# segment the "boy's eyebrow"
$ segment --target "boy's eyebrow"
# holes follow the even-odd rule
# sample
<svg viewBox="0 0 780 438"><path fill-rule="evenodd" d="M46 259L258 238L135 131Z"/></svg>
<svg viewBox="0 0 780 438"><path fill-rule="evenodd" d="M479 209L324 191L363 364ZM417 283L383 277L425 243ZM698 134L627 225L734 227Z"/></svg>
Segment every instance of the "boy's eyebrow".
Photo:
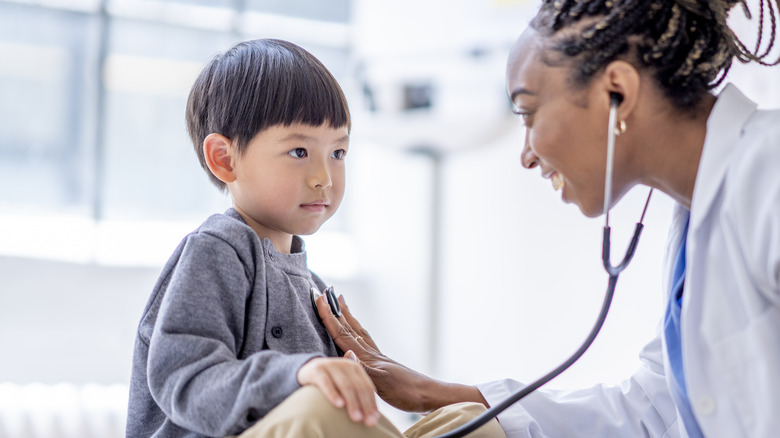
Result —
<svg viewBox="0 0 780 438"><path fill-rule="evenodd" d="M313 139L314 137L310 136L300 133L292 133L279 140L283 142L294 140L300 140L304 141ZM349 135L346 135L338 139L333 143L341 143L346 142L350 139Z"/></svg>

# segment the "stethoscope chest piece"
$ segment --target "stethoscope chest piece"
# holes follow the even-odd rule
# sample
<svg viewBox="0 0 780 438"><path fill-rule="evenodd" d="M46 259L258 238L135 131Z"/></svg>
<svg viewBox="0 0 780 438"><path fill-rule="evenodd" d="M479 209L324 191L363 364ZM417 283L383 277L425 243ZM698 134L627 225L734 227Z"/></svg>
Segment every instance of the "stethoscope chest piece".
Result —
<svg viewBox="0 0 780 438"><path fill-rule="evenodd" d="M330 286L325 289L324 293L332 312L336 317L340 317L342 315L341 313L340 304L335 294L333 286ZM310 290L310 293L312 305L316 314L318 314L316 303L316 299L322 294L315 288L313 286Z"/></svg>

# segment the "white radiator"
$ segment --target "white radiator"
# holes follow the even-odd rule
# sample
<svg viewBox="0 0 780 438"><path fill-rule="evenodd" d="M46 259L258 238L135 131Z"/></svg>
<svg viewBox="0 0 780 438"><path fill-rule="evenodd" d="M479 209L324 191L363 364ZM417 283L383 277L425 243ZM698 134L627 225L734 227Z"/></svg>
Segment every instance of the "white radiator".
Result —
<svg viewBox="0 0 780 438"><path fill-rule="evenodd" d="M106 385L88 384L84 385L62 384L51 385L35 384L23 385L0 383L0 438L124 438L128 397L128 385Z"/></svg>

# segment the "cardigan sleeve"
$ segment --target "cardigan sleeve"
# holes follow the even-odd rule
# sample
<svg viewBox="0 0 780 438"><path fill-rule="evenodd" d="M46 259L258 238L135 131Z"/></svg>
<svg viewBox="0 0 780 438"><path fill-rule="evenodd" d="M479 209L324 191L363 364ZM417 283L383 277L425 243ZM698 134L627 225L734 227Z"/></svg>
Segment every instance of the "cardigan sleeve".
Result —
<svg viewBox="0 0 780 438"><path fill-rule="evenodd" d="M149 389L156 402L168 418L181 427L207 436L223 436L240 433L299 388L296 376L298 369L318 353L286 354L266 349L238 359L244 336L247 298L254 292L253 300L261 299L267 302L265 272L254 272L263 269L263 265L247 258L263 257L262 250L252 254L241 254L227 242L216 236L201 232L188 236L179 259L171 275L150 340L147 372ZM252 316L265 318L266 312Z"/></svg>

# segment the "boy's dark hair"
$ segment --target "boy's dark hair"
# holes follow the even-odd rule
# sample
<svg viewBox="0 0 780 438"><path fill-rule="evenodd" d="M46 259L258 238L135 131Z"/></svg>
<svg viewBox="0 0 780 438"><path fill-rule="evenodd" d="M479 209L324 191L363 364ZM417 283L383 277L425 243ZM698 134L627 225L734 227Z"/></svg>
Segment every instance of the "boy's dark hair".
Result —
<svg viewBox="0 0 780 438"><path fill-rule="evenodd" d="M187 104L186 118L187 128L201 165L217 187L224 191L227 186L211 173L206 163L202 145L205 138L212 133L218 133L230 139L242 155L250 140L264 129L278 125L288 126L295 123L317 126L327 123L331 128L351 127L350 115L346 99L340 86L324 65L306 50L290 42L273 39L259 39L239 43L224 53L215 56L199 75L190 92Z"/></svg>

